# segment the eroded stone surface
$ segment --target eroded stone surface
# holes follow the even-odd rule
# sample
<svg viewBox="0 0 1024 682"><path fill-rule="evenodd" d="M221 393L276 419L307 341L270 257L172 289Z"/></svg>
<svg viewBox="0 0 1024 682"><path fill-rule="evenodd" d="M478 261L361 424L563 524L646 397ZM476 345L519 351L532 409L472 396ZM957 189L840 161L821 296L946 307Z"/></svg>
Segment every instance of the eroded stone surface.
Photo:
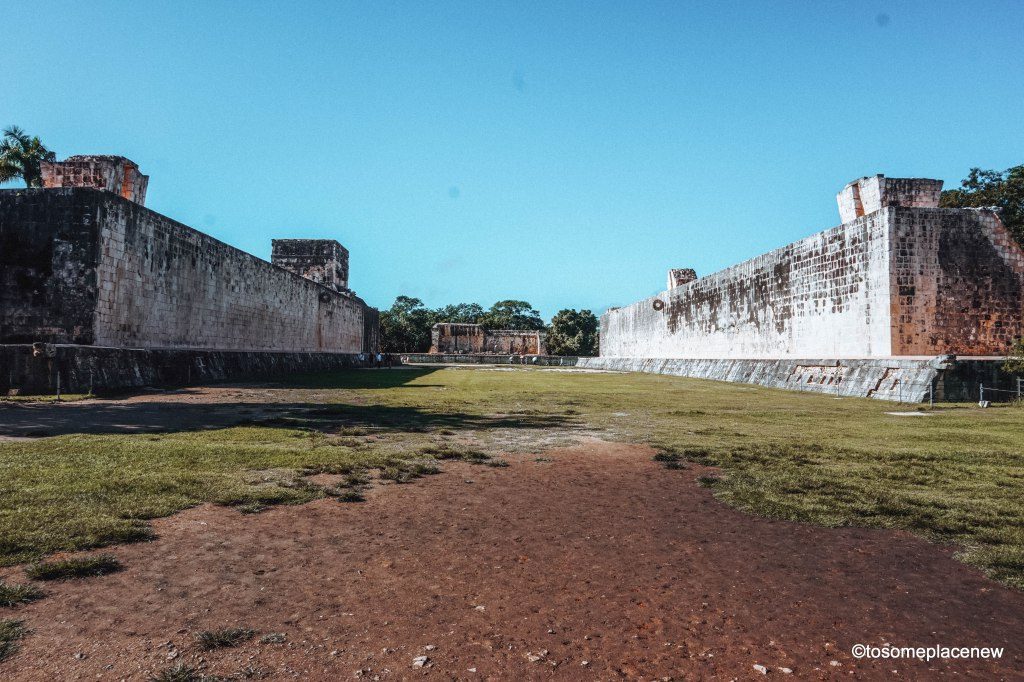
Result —
<svg viewBox="0 0 1024 682"><path fill-rule="evenodd" d="M523 330L487 330L477 324L439 323L432 327L432 342L430 353L437 354L491 354L514 355L545 355L546 351L544 333L539 331Z"/></svg>
<svg viewBox="0 0 1024 682"><path fill-rule="evenodd" d="M1014 339L1024 336L1024 251L1016 245L994 211L983 209L937 209L941 181L873 177L851 183L838 197L844 224L626 307L609 309L601 318L601 356L617 358L696 358L719 359L795 358L872 358L951 354L981 356L1004 354Z"/></svg>
<svg viewBox="0 0 1024 682"><path fill-rule="evenodd" d="M133 348L359 352L376 349L376 312L355 296L282 269L108 191L83 188L0 190L0 343L49 342Z"/></svg>

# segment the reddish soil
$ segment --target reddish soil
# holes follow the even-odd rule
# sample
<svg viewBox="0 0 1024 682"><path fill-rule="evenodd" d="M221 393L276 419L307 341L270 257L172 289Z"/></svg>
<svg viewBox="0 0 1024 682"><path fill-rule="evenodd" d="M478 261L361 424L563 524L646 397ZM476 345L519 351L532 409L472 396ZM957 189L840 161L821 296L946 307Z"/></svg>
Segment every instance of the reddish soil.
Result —
<svg viewBox="0 0 1024 682"><path fill-rule="evenodd" d="M273 679L427 678L432 679L763 679L753 665L765 665L773 677L790 667L793 679L930 679L950 675L981 679L1021 679L1024 593L997 585L951 557L950 551L902 533L860 529L829 529L757 518L726 507L694 481L705 469L667 470L643 447L596 442L543 454L552 462L512 455L509 469L445 463L445 473L408 484L376 487L362 505L326 500L249 515L207 505L155 522L157 541L111 549L127 567L119 574L48 585L49 597L18 609L0 609L0 618L18 616L32 629L18 654L0 665L0 678L13 680L140 679L179 661L201 665L206 674L232 675L251 665ZM1003 660L962 662L870 661L853 659L850 648L858 643L918 646L936 644L1005 646ZM235 648L202 652L194 641L200 630L236 626L254 628L257 637ZM261 635L285 632L285 643L260 643ZM413 658L428 655L428 667L412 668ZM2 578L20 579L20 569L4 569Z"/></svg>

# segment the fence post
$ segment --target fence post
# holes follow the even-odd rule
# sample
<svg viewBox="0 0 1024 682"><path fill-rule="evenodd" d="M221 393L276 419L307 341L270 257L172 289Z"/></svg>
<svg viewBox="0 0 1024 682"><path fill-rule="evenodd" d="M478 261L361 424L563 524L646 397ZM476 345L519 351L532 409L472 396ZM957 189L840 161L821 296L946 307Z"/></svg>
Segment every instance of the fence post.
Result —
<svg viewBox="0 0 1024 682"><path fill-rule="evenodd" d="M934 407L934 379L931 379L929 385L929 406L930 408Z"/></svg>
<svg viewBox="0 0 1024 682"><path fill-rule="evenodd" d="M979 402L983 403L984 401L984 387L983 383L979 383Z"/></svg>
<svg viewBox="0 0 1024 682"><path fill-rule="evenodd" d="M59 402L61 401L61 378L59 369L58 368L57 373L56 380L56 401Z"/></svg>
<svg viewBox="0 0 1024 682"><path fill-rule="evenodd" d="M1017 389L1016 393L1018 402L1021 400L1022 385L1022 381L1024 381L1021 377L1017 377Z"/></svg>

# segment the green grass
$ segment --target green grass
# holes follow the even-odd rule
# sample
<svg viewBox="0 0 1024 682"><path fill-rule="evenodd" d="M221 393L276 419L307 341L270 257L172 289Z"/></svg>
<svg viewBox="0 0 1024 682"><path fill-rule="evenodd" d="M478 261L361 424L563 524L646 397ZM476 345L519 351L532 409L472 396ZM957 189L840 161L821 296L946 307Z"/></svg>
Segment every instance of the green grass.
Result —
<svg viewBox="0 0 1024 682"><path fill-rule="evenodd" d="M6 395L0 396L0 402L32 403L43 402L57 402L58 398L56 394L49 394L27 395L17 394L19 395ZM59 398L59 402L75 402L95 398L96 396L92 394L61 394Z"/></svg>
<svg viewBox="0 0 1024 682"><path fill-rule="evenodd" d="M984 410L968 406L939 407L929 417L905 418L885 414L902 408L894 404L654 375L553 372L530 368L502 372L462 368L435 370L350 371L294 379L290 407L277 417L234 428L170 432L158 435L79 435L0 443L0 564L23 562L48 552L79 549L148 537L148 520L206 501L248 508L309 501L330 492L300 481L302 474L317 471L360 475L372 469L411 479L423 457L484 463L506 452L539 452L582 435L650 444L668 457L663 464L687 460L721 467L720 478L705 482L721 500L752 513L831 526L855 525L905 529L937 542L957 543L960 557L1007 584L1024 585L1024 408L999 406ZM343 487L359 492L362 483Z"/></svg>
<svg viewBox="0 0 1024 682"><path fill-rule="evenodd" d="M11 607L37 600L44 596L44 592L37 587L32 585L10 584L0 580L0 607Z"/></svg>
<svg viewBox="0 0 1024 682"><path fill-rule="evenodd" d="M0 662L13 655L18 649L18 643L28 632L21 621L9 619L0 619Z"/></svg>
<svg viewBox="0 0 1024 682"><path fill-rule="evenodd" d="M34 563L25 568L26 575L31 579L44 581L55 580L65 580L100 576L120 571L124 568L115 557L107 555L95 556Z"/></svg>

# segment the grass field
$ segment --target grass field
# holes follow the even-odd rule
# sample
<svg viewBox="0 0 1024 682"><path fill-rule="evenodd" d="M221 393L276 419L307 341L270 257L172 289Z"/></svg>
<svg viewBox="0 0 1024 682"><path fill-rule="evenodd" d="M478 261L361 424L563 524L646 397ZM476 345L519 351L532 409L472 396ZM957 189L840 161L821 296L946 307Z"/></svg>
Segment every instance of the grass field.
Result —
<svg viewBox="0 0 1024 682"><path fill-rule="evenodd" d="M848 399L654 375L568 372L536 369L498 370L459 368L348 372L296 379L289 386L296 396L278 416L235 427L212 430L174 430L150 435L73 435L0 443L0 564L22 563L53 551L84 548L148 537L147 521L205 501L256 511L267 504L303 502L337 492L305 482L304 474L328 472L348 474L354 487L366 472L378 471L395 480L429 472L424 463L441 454L481 452L496 457L507 451L533 452L586 435L649 444L682 458L721 466L722 477L707 481L721 500L751 513L832 526L855 525L905 529L938 542L957 543L961 559L979 567L996 579L1024 589L1024 408L1005 406L983 410L967 406L941 408L928 417L900 417L885 413L908 408L877 401Z"/></svg>

